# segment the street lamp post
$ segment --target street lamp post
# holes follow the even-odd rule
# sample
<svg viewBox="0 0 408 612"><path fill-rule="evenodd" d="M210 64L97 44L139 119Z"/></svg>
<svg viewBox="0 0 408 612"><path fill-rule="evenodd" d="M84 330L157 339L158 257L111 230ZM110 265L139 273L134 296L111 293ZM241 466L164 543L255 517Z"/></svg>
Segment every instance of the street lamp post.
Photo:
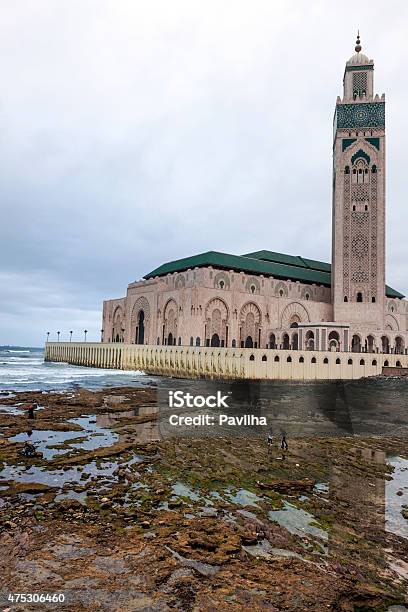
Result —
<svg viewBox="0 0 408 612"><path fill-rule="evenodd" d="M70 343L72 341L72 337L73 331L72 330L68 333L70 333Z"/></svg>
<svg viewBox="0 0 408 612"><path fill-rule="evenodd" d="M103 337L104 329L102 329L100 330L101 336L101 342L103 342Z"/></svg>
<svg viewBox="0 0 408 612"><path fill-rule="evenodd" d="M84 341L86 342L87 331L89 330L84 330Z"/></svg>
<svg viewBox="0 0 408 612"><path fill-rule="evenodd" d="M57 337L59 343L60 340L60 331L57 331Z"/></svg>
<svg viewBox="0 0 408 612"><path fill-rule="evenodd" d="M49 330L46 334L47 340L48 343L49 341L49 337L50 333Z"/></svg>

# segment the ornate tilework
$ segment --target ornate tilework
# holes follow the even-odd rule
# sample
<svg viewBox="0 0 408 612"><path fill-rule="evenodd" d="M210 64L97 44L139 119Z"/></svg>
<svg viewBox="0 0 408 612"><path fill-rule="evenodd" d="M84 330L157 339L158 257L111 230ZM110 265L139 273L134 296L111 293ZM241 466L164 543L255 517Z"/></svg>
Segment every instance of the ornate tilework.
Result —
<svg viewBox="0 0 408 612"><path fill-rule="evenodd" d="M352 144L358 139L354 138L345 138L343 139L342 140L342 150L343 152Z"/></svg>
<svg viewBox="0 0 408 612"><path fill-rule="evenodd" d="M359 71L352 74L353 79L353 94L356 94L360 96L366 94L367 90L367 71Z"/></svg>
<svg viewBox="0 0 408 612"><path fill-rule="evenodd" d="M360 149L352 156L351 161L353 165L355 163L357 159L362 158L366 160L369 165L370 161L370 157L366 152L361 149Z"/></svg>
<svg viewBox="0 0 408 612"><path fill-rule="evenodd" d="M344 196L343 238L343 290L344 296L350 296L350 279L349 275L350 257L350 204L351 188L350 174L344 174L344 191L343 198Z"/></svg>
<svg viewBox="0 0 408 612"><path fill-rule="evenodd" d="M358 104L338 104L336 108L335 129L343 129L379 127L385 127L385 102L366 102Z"/></svg>
<svg viewBox="0 0 408 612"><path fill-rule="evenodd" d="M354 65L346 66L345 71L346 72L353 71L351 72L360 71L374 70L374 65L372 64L363 64L365 65L357 66L359 65Z"/></svg>
<svg viewBox="0 0 408 612"><path fill-rule="evenodd" d="M377 173L371 173L371 259L371 295L377 299L377 232L378 234L377 225Z"/></svg>
<svg viewBox="0 0 408 612"><path fill-rule="evenodd" d="M369 137L365 139L368 142L376 148L378 149L376 150L380 150L380 139L378 138L373 138Z"/></svg>

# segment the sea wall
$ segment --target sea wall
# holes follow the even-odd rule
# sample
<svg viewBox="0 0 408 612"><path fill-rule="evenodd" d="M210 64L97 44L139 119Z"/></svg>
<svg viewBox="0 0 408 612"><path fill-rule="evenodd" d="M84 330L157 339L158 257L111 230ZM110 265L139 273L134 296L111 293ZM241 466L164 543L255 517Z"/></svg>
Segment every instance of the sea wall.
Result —
<svg viewBox="0 0 408 612"><path fill-rule="evenodd" d="M159 346L116 343L68 343L57 342L45 344L45 361L54 362L63 362L83 366L129 370L139 370L152 374L184 378L276 380L321 380L356 379L381 374L383 367L408 367L408 355L289 350L171 346Z"/></svg>

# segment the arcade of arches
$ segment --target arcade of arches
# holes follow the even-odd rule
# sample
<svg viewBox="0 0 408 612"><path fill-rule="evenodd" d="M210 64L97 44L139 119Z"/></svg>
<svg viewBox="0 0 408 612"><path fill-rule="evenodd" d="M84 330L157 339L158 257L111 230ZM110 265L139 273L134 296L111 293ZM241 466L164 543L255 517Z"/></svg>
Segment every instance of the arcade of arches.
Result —
<svg viewBox="0 0 408 612"><path fill-rule="evenodd" d="M323 324L310 326L307 321L308 315L299 310L299 304L287 306L288 317L286 321L288 329L263 330L263 323L267 325L268 313L263 313L256 303L252 301L246 302L239 311L231 312L225 301L220 296L209 300L204 310L205 320L201 333L184 337L179 328L179 316L182 311L175 299L171 298L166 302L160 326L160 333L154 341L149 337L150 329L150 307L146 298L142 297L135 302L131 315L132 344L182 345L218 347L263 348L290 350L314 350L345 351L369 353L385 353L406 354L407 350L404 335L386 330L388 334L377 334L345 333L346 325L333 330L333 326L325 328ZM119 306L114 310L111 342L124 342L125 328L125 317L123 308ZM232 333L234 319L238 322L235 326L236 334Z"/></svg>

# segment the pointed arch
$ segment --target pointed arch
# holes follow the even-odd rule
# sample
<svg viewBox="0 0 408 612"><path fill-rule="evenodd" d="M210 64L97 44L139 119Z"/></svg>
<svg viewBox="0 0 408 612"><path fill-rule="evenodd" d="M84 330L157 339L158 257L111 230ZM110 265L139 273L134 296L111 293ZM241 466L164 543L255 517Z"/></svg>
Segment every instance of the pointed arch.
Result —
<svg viewBox="0 0 408 612"><path fill-rule="evenodd" d="M257 348L259 345L261 329L261 324L262 318L260 308L253 302L246 302L241 309L239 318L240 326L241 346L251 345Z"/></svg>
<svg viewBox="0 0 408 612"><path fill-rule="evenodd" d="M134 303L131 314L131 343L141 344L148 343L149 339L148 335L150 319L150 306L148 301L145 296L140 296Z"/></svg>
<svg viewBox="0 0 408 612"><path fill-rule="evenodd" d="M385 328L389 330L395 331L399 331L399 325L397 320L393 315L389 314L387 314L385 318Z"/></svg>
<svg viewBox="0 0 408 612"><path fill-rule="evenodd" d="M229 310L225 301L219 297L215 297L208 302L205 309L206 340L206 344L213 346L227 346L228 339Z"/></svg>
<svg viewBox="0 0 408 612"><path fill-rule="evenodd" d="M166 303L163 312L163 338L162 340L163 344L167 344L171 345L175 344L177 336L178 310L177 302L171 297Z"/></svg>
<svg viewBox="0 0 408 612"><path fill-rule="evenodd" d="M125 318L124 311L121 305L117 305L114 311L112 319L113 323L112 328L112 335L111 337L113 342L124 342L124 320Z"/></svg>
<svg viewBox="0 0 408 612"><path fill-rule="evenodd" d="M281 318L281 327L285 329L290 327L292 323L306 323L310 322L309 314L307 310L303 305L298 302L292 302L285 307L282 313Z"/></svg>

